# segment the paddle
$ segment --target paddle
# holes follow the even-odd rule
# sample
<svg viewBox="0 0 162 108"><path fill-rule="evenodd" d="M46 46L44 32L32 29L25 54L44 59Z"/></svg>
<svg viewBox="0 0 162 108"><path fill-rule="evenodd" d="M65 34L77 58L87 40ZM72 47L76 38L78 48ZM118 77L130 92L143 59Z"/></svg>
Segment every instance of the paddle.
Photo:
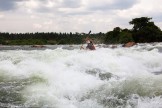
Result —
<svg viewBox="0 0 162 108"><path fill-rule="evenodd" d="M81 45L80 50L83 49L84 49L83 44L82 42L82 47ZM89 35L90 35L91 31L91 29L87 35L87 39Z"/></svg>

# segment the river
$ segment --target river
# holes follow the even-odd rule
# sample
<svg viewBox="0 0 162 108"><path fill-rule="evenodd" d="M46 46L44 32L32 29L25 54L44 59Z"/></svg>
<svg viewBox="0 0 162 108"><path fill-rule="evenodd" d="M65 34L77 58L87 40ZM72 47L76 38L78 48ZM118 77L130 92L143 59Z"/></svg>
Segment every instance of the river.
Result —
<svg viewBox="0 0 162 108"><path fill-rule="evenodd" d="M139 44L130 48L124 48L119 45L114 49L107 47L105 49L104 45L98 45L95 51L81 50L79 49L79 45L71 46L47 46L43 49L39 48L30 48L30 46L1 46L0 49L0 107L40 107L44 108L48 107L57 108L162 108L162 43L156 43L150 44L144 43L146 44Z"/></svg>

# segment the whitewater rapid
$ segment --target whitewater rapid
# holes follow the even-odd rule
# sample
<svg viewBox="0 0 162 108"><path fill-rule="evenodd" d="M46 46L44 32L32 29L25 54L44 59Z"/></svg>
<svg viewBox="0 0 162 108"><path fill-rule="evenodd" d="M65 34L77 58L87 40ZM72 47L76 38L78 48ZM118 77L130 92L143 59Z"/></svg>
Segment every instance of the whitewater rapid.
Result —
<svg viewBox="0 0 162 108"><path fill-rule="evenodd" d="M118 47L114 49L110 48L97 47L97 50L93 51L79 50L81 49L76 48L69 50L61 48L40 50L1 50L0 53L0 107L40 107L47 108L45 107L60 108L162 108L162 52L160 51L162 47L162 43L157 43L155 44L140 44L136 46L130 48L126 48Z"/></svg>

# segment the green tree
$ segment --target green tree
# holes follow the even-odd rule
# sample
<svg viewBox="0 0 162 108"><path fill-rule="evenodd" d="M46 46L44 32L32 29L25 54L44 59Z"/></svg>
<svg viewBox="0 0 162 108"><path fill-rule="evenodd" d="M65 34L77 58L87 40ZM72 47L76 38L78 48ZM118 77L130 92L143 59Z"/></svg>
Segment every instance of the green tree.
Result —
<svg viewBox="0 0 162 108"><path fill-rule="evenodd" d="M112 30L114 31L110 31L106 33L105 42L106 43L112 44L117 43L119 43L119 34L121 33L122 29L120 27L116 27Z"/></svg>
<svg viewBox="0 0 162 108"><path fill-rule="evenodd" d="M137 31L145 27L146 25L147 27L147 25L150 21L152 18L144 17L140 17L142 18L136 18L129 22L129 24L132 24L133 26L133 31Z"/></svg>
<svg viewBox="0 0 162 108"><path fill-rule="evenodd" d="M133 25L132 34L133 34L133 38L135 41L136 42L153 42L158 41L158 37L161 35L161 31L160 28L155 25L154 22L149 21L153 18L144 17L140 17L142 18L136 18L129 22L129 23Z"/></svg>
<svg viewBox="0 0 162 108"><path fill-rule="evenodd" d="M119 43L125 43L134 41L132 37L132 34L131 33L126 31L122 31L119 35Z"/></svg>

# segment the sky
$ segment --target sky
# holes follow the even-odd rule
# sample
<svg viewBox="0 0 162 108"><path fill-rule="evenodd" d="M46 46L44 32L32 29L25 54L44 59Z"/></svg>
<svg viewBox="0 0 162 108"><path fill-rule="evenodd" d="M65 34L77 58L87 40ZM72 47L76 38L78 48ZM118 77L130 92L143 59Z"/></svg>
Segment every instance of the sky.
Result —
<svg viewBox="0 0 162 108"><path fill-rule="evenodd" d="M133 18L146 17L151 17L155 24L162 29L162 0L0 0L0 32L24 33L27 32L83 32L88 33L90 29L94 33L103 32L105 33L111 30L115 27L127 28L131 29L133 27L129 23Z"/></svg>

